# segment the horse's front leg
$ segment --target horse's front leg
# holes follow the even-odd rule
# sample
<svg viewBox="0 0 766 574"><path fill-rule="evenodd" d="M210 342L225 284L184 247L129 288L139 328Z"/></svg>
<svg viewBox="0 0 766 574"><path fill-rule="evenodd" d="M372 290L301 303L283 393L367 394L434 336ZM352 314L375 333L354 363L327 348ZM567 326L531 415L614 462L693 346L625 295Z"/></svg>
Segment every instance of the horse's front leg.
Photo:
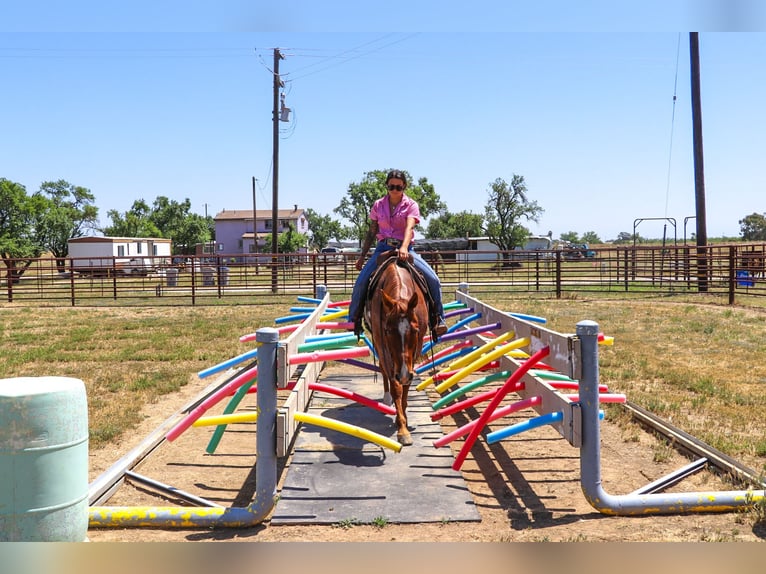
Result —
<svg viewBox="0 0 766 574"><path fill-rule="evenodd" d="M409 384L403 386L397 378L391 379L391 388L393 401L396 411L396 416L395 421L397 429L397 441L404 446L412 445L413 442L407 424L406 408L407 398L407 392L409 388Z"/></svg>

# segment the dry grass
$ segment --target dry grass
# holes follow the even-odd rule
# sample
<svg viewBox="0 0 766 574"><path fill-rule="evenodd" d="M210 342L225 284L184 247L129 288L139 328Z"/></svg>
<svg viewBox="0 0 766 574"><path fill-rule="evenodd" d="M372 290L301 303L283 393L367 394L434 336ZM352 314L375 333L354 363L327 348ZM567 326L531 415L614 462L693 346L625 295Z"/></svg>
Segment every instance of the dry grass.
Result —
<svg viewBox="0 0 766 574"><path fill-rule="evenodd" d="M482 298L497 308L547 317L549 328L563 333L574 332L577 321L588 319L598 322L603 333L615 337L614 347L600 347L600 377L613 391L626 393L628 398L758 471L766 470L766 345L766 314L763 310L709 304L709 299L613 300L549 299L496 295ZM2 377L55 375L76 377L84 381L88 392L91 444L96 448L137 425L140 407L187 384L201 370L252 348L251 344L238 343L239 336L273 324L273 318L287 314L296 299L286 296L281 305L135 308L27 308L4 306L0 325ZM627 441L634 431L626 430Z"/></svg>

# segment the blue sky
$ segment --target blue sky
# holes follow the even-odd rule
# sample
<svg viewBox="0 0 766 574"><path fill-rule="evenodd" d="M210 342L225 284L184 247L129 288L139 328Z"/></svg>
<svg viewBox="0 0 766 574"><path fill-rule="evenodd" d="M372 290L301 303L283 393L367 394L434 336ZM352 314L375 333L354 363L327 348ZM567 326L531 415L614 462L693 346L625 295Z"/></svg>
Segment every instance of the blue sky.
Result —
<svg viewBox="0 0 766 574"><path fill-rule="evenodd" d="M695 231L695 216L688 29L700 30L703 133L708 237L739 235L739 220L752 212L765 213L763 156L766 127L766 34L760 33L762 10L747 0L730 1L728 11L712 0L695 13L688 2L647 2L603 10L609 3L591 2L590 12L574 11L571 3L541 2L533 13L505 3L476 2L458 14L397 1L378 8L344 9L343 3L288 2L266 9L264 3L146 3L106 7L106 3L73 2L65 9L39 1L0 9L0 67L4 85L0 147L0 176L23 184L31 194L43 181L62 179L92 190L104 225L109 210L127 211L135 199L191 199L193 212L214 215L224 209L252 209L252 177L257 178L257 209L272 208L272 49L279 47L285 57L280 63L286 105L292 109L291 121L280 123L279 204L284 209L296 205L331 215L350 185L371 170L397 167L430 181L452 212L483 213L490 182L523 174L530 195L544 210L539 224L528 224L534 234L595 231L605 241L632 230L636 219L644 220L636 230L645 237L661 237L665 218L675 219L678 240Z"/></svg>

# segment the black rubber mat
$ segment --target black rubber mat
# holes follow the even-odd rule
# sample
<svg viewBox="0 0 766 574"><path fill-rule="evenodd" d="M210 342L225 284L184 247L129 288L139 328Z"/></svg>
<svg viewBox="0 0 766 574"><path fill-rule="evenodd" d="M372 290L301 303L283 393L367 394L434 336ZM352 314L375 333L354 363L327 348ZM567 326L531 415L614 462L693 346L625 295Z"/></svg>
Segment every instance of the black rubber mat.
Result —
<svg viewBox="0 0 766 574"><path fill-rule="evenodd" d="M454 458L449 448L434 449L432 441L441 436L440 424L430 421L431 406L425 393L416 391L413 383L408 408L408 421L414 444L403 448L398 452L337 431L314 425L303 424L295 441L294 453L271 522L275 524L314 524L357 523L405 523L465 521L479 521L480 517L462 475L451 468ZM393 416L329 394L315 392L308 412L352 424L394 439L396 434ZM382 378L365 373L349 375L333 375L321 382L380 400L383 393Z"/></svg>

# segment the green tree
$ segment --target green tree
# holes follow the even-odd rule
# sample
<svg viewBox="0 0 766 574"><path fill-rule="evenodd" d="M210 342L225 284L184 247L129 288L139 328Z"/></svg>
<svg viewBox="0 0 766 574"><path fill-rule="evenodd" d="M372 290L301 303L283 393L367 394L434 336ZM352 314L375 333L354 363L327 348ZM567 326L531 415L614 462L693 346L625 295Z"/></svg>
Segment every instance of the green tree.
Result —
<svg viewBox="0 0 766 574"><path fill-rule="evenodd" d="M590 245L603 243L598 234L594 231L589 231L582 235L581 241Z"/></svg>
<svg viewBox="0 0 766 574"><path fill-rule="evenodd" d="M447 210L442 213L438 216L429 220L425 236L428 239L446 239L455 238L476 237L482 235L484 219L482 215L472 213L464 211L457 213L452 213Z"/></svg>
<svg viewBox="0 0 766 574"><path fill-rule="evenodd" d="M614 242L616 244L624 244L641 243L645 240L638 234L632 234L628 232L620 232Z"/></svg>
<svg viewBox="0 0 766 574"><path fill-rule="evenodd" d="M280 233L277 238L278 246L278 251L281 253L295 253L306 246L308 242L308 237L304 234L297 232L291 222L287 227L287 231Z"/></svg>
<svg viewBox="0 0 766 574"><path fill-rule="evenodd" d="M113 223L102 230L106 236L115 237L163 237L160 231L150 218L151 210L149 206L142 198L134 201L130 210L122 214L115 210L110 210L106 213Z"/></svg>
<svg viewBox="0 0 766 574"><path fill-rule="evenodd" d="M581 241L577 232L573 231L568 231L560 235L560 240L564 242L573 243L580 243Z"/></svg>
<svg viewBox="0 0 766 574"><path fill-rule="evenodd" d="M368 216L374 202L386 194L385 179L389 170L379 170L365 173L361 182L350 184L346 195L333 211L351 223L346 237L355 238L361 245L368 227ZM408 172L403 171L409 183L406 194L418 203L422 220L435 213L441 212L446 206L435 191L434 187L425 177L420 178L415 185ZM421 225L415 228L422 230Z"/></svg>
<svg viewBox="0 0 766 574"><path fill-rule="evenodd" d="M46 195L51 201L50 207L44 213L38 233L44 246L56 259L56 264L59 271L63 271L65 267L65 258L68 254L68 243L69 239L85 236L87 229L97 229L98 209L93 203L95 198L89 189L79 186L74 186L64 180L42 182L39 192Z"/></svg>
<svg viewBox="0 0 766 574"><path fill-rule="evenodd" d="M39 231L44 228L42 222L46 212L52 207L52 201L38 192L31 196L27 195L26 189L23 185L0 177L0 255L12 281L17 281L23 274L35 258L40 257L45 250L45 245L40 236Z"/></svg>
<svg viewBox="0 0 766 574"><path fill-rule="evenodd" d="M321 215L313 209L307 208L306 214L311 234L311 243L312 247L319 249L326 247L331 238L339 242L347 236L347 229L344 228L339 221L334 219L328 215Z"/></svg>
<svg viewBox="0 0 766 574"><path fill-rule="evenodd" d="M753 213L738 221L739 222L742 238L747 241L761 241L766 240L766 215L764 214Z"/></svg>
<svg viewBox="0 0 766 574"><path fill-rule="evenodd" d="M490 185L488 202L485 207L485 221L487 235L492 243L496 245L503 251L510 251L518 246L522 246L531 233L522 223L522 220L538 222L540 216L544 210L537 203L527 198L527 189L524 177L514 173L510 185L499 177Z"/></svg>

